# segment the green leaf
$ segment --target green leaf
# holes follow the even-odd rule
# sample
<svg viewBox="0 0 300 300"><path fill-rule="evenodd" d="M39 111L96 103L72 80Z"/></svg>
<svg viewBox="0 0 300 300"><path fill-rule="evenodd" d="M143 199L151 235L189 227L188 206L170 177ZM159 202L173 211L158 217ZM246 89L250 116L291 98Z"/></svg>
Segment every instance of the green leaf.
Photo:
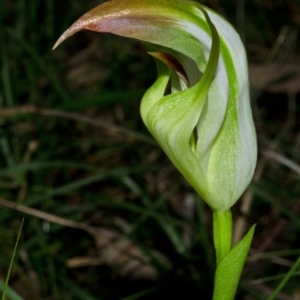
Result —
<svg viewBox="0 0 300 300"><path fill-rule="evenodd" d="M244 264L249 251L252 239L254 232L255 224L249 231L246 235L223 259L217 267L215 278L215 286L214 291L213 300L233 300L235 296L236 291L239 281Z"/></svg>
<svg viewBox="0 0 300 300"><path fill-rule="evenodd" d="M24 220L23 218L18 232L17 238L14 249L13 251L11 260L9 265L9 269L8 269L6 281L3 288L2 300L5 300L6 296L6 294L8 294L14 298L11 299L21 299L13 290L9 289L9 287L8 285L12 267L13 263L16 253L18 244L22 229Z"/></svg>
<svg viewBox="0 0 300 300"><path fill-rule="evenodd" d="M291 277L293 276L300 265L300 256L291 268L287 273L275 290L272 294L268 299L269 300L274 300L281 290L285 285L290 278Z"/></svg>
<svg viewBox="0 0 300 300"><path fill-rule="evenodd" d="M10 300L24 300L24 298L23 298L11 288L8 286L1 280L0 281L0 291L3 292L4 292L5 288L6 290L6 296L9 297Z"/></svg>

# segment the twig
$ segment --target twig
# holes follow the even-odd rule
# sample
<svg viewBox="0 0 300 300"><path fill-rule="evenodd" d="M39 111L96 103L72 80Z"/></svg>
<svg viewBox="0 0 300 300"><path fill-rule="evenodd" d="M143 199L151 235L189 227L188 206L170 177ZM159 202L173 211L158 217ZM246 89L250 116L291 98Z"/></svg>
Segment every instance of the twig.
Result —
<svg viewBox="0 0 300 300"><path fill-rule="evenodd" d="M77 222L60 217L35 209L19 204L12 202L2 198L0 198L0 205L1 205L8 208L13 209L18 211L38 218L44 220L64 226L83 230L93 235L98 234L104 235L105 236L111 239L111 235L110 231L104 229L100 229L95 227L90 226L86 224Z"/></svg>
<svg viewBox="0 0 300 300"><path fill-rule="evenodd" d="M290 110L283 128L279 132L276 137L272 140L267 149L262 152L264 155L258 162L256 170L253 178L253 182L256 183L259 181L268 162L270 158L275 159L285 165L289 167L296 172L300 171L300 167L288 159L282 156L275 154L276 152L274 151L278 146L281 140L289 133L293 126L295 121L294 108L295 110L295 94L289 94L289 106ZM247 222L246 217L250 209L253 197L253 192L248 189L242 198L240 209L241 214L237 219L235 223L233 242L234 245L240 240L244 233L246 226Z"/></svg>
<svg viewBox="0 0 300 300"><path fill-rule="evenodd" d="M262 153L262 154L271 159L272 159L285 166L292 170L296 173L300 175L300 165L297 164L293 162L293 161L277 152L268 150L264 150Z"/></svg>
<svg viewBox="0 0 300 300"><path fill-rule="evenodd" d="M157 145L155 141L150 137L136 132L132 130L121 127L108 122L89 117L80 114L58 110L43 108L36 107L31 105L27 106L23 106L5 109L1 109L0 113L0 117L7 117L14 116L18 114L37 114L45 116L54 117L58 117L85 123L95 126L116 131L123 134L128 135L145 142L152 145Z"/></svg>

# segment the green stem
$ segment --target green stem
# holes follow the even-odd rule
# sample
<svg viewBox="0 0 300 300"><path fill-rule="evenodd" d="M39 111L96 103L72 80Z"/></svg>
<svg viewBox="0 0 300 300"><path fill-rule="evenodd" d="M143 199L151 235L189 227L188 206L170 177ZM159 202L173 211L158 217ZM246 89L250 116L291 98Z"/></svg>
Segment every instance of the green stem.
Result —
<svg viewBox="0 0 300 300"><path fill-rule="evenodd" d="M214 245L216 253L217 265L218 266L222 260L229 252L231 248L232 244L232 220L231 211L229 210L227 211L213 211L213 233Z"/></svg>

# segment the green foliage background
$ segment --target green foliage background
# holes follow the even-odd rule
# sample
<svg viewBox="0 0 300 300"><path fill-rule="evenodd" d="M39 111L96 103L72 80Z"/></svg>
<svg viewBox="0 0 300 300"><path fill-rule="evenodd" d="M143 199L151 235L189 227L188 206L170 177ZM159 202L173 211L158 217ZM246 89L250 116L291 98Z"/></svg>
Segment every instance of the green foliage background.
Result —
<svg viewBox="0 0 300 300"><path fill-rule="evenodd" d="M211 212L192 191L152 139L142 123L139 113L139 100L156 75L155 65L139 43L114 36L83 32L66 41L52 53L51 48L56 40L76 19L101 1L16 0L0 2L0 207L0 280L5 279L21 220L25 218L24 225L10 280L10 287L16 291L7 293L9 299L156 299L178 297L210 299L212 293L214 254L212 245ZM245 196L234 208L235 227L243 232L256 222L257 226L249 259L244 271L237 299L267 299L300 254L300 181L300 139L299 72L300 68L299 45L300 4L296 0L282 1L253 0L227 1L209 0L204 3L224 15L239 31L245 42L249 59L252 94L252 103L259 143L259 160L254 180ZM300 292L299 279L300 270L297 270L276 299L299 299Z"/></svg>

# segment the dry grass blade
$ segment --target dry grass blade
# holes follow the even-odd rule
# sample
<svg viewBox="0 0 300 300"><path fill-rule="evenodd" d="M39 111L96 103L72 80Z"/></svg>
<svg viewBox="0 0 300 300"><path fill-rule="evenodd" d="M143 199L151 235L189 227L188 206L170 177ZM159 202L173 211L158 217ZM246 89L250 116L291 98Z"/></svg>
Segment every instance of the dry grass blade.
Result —
<svg viewBox="0 0 300 300"><path fill-rule="evenodd" d="M70 220L18 204L14 203L0 197L0 205L8 208L13 209L31 216L67 227L84 230L95 238L96 244L99 249L99 258L83 257L78 257L67 260L66 264L70 267L77 267L89 265L96 265L104 263L115 269L118 275L139 279L155 280L158 275L156 268L151 263L151 259L141 250L137 244L132 241L129 237L124 236L115 230L94 227L86 224ZM169 263L164 256L157 251L153 251L153 255L164 263L169 265Z"/></svg>
<svg viewBox="0 0 300 300"><path fill-rule="evenodd" d="M54 117L58 117L88 124L94 126L100 127L121 133L127 135L131 136L142 141L153 145L157 145L155 141L150 137L123 127L118 126L111 123L82 115L75 113L58 110L51 109L41 108L29 105L30 106L21 106L19 107L2 109L0 112L0 117L9 117L16 116L20 114L37 114L45 116Z"/></svg>

